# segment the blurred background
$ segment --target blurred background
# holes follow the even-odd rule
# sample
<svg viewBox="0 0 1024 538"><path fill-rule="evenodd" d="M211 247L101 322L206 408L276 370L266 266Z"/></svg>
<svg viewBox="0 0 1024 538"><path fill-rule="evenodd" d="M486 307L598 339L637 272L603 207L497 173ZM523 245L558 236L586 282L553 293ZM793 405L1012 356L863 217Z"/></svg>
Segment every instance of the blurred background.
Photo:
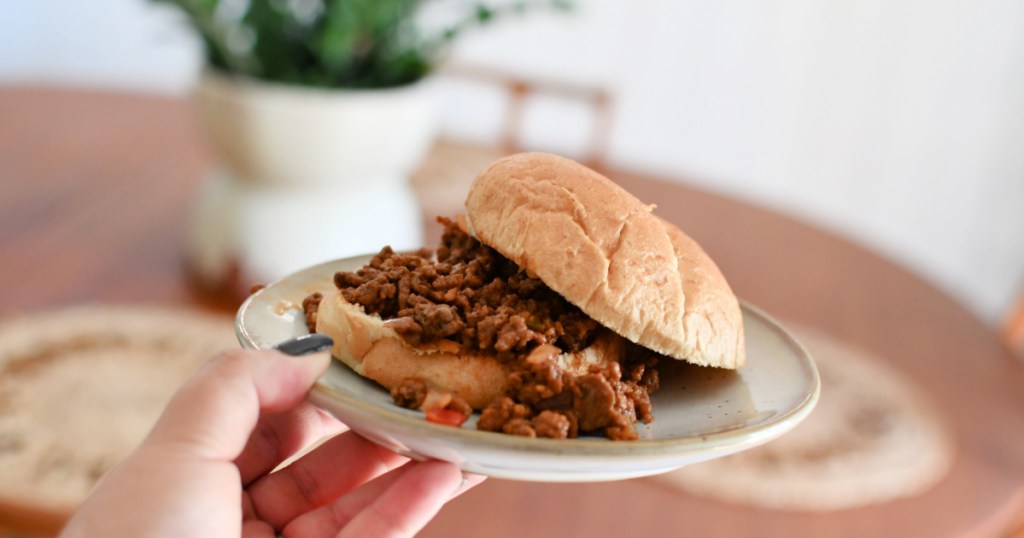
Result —
<svg viewBox="0 0 1024 538"><path fill-rule="evenodd" d="M597 143L610 164L661 174L781 210L851 238L934 282L991 324L999 322L1011 307L1024 279L1024 57L1024 4L1013 0L914 0L729 2L581 0L570 13L533 15L464 34L441 69L484 68L512 77L606 92L609 106L604 120L587 101L557 92L537 92L524 102L518 140L523 146L585 158ZM202 62L202 44L174 6L137 0L42 1L6 2L0 24L0 82L7 84L55 84L185 96L193 92ZM486 143L500 141L511 94L504 88L465 77L441 75L440 133L453 139ZM608 136L595 141L597 121L607 121Z"/></svg>
<svg viewBox="0 0 1024 538"><path fill-rule="evenodd" d="M819 536L952 535L1024 537L1023 364L1024 320L1024 3L1017 0L731 0L573 0L261 0L0 0L0 354L0 477L0 530L51 535L100 476L139 441L177 383L214 350L236 347L232 317L253 283L266 282L325 259L432 243L430 215L458 212L472 176L499 154L526 149L564 154L606 171L704 244L740 295L782 320L814 356L822 382L821 403L801 428L762 448L651 479L589 484L554 484L491 480L444 511L423 536L478 535L665 535L688 524L698 535ZM416 41L405 9L419 6L414 23L439 41ZM282 304L282 320L300 314Z"/></svg>

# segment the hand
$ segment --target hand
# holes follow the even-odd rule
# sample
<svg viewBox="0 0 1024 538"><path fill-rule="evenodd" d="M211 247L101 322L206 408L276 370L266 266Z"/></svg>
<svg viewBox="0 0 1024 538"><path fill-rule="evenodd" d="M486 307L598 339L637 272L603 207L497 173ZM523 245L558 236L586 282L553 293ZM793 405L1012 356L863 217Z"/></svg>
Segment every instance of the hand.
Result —
<svg viewBox="0 0 1024 538"><path fill-rule="evenodd" d="M413 462L365 440L304 400L306 393L331 360L326 353L293 358L275 351L237 351L217 356L178 391L145 441L123 462L107 475L66 526L62 537L195 536L223 537L230 536L273 537L277 531L289 538L329 536L411 536L421 529L447 501L481 481L482 477L466 477L451 463L435 461ZM281 463L328 435L330 439L282 469L274 471Z"/></svg>

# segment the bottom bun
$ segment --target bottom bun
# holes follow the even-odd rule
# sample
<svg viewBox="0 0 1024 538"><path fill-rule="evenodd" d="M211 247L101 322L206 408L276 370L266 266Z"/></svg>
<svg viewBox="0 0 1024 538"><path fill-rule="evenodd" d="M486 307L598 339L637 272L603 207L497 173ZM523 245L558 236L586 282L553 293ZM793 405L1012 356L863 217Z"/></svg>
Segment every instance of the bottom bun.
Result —
<svg viewBox="0 0 1024 538"><path fill-rule="evenodd" d="M492 355L467 352L460 343L446 339L431 343L412 346L380 317L366 314L362 307L346 302L339 291L323 296L318 309L316 319L316 330L333 338L335 343L331 354L361 375L374 381L390 390L398 386L405 379L418 378L434 389L456 393L474 409L482 409L496 398L505 394L512 369ZM556 361L563 370L576 374L586 373L592 365L603 365L620 361L625 353L625 340L606 330L592 345L578 352L558 354Z"/></svg>

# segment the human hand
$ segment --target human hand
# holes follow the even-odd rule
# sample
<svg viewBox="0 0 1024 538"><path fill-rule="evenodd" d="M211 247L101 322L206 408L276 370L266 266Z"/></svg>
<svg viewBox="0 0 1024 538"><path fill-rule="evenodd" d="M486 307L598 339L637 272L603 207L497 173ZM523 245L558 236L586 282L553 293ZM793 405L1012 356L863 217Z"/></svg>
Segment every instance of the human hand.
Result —
<svg viewBox="0 0 1024 538"><path fill-rule="evenodd" d="M66 538L135 536L272 537L278 532L289 538L329 536L411 536L423 527L447 501L483 480L478 476L464 477L455 465L440 461L415 462L382 448L346 430L338 421L305 401L306 392L331 363L328 353L292 358L276 351L236 351L217 356L178 391L147 438L134 453L108 474L71 519L61 535ZM273 469L317 440L337 434L280 470Z"/></svg>

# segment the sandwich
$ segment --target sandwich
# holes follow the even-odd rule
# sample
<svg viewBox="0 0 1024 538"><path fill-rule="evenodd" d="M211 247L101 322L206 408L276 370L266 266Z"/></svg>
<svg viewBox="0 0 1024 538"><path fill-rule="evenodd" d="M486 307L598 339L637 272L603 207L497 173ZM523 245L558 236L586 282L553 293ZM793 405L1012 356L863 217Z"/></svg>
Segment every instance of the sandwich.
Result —
<svg viewBox="0 0 1024 538"><path fill-rule="evenodd" d="M334 275L335 291L308 296L303 304L309 329L334 338L333 356L361 375L387 388L398 406L423 410L427 420L457 427L478 410L477 429L531 437L566 438L597 434L615 440L638 439L637 424L655 420L650 395L659 388L658 361L679 360L703 366L736 369L746 362L740 305L719 269L696 242L605 176L567 158L541 153L521 153L495 161L474 180L466 200L464 216L438 219L445 228L437 252L398 253L385 246L364 268Z"/></svg>

